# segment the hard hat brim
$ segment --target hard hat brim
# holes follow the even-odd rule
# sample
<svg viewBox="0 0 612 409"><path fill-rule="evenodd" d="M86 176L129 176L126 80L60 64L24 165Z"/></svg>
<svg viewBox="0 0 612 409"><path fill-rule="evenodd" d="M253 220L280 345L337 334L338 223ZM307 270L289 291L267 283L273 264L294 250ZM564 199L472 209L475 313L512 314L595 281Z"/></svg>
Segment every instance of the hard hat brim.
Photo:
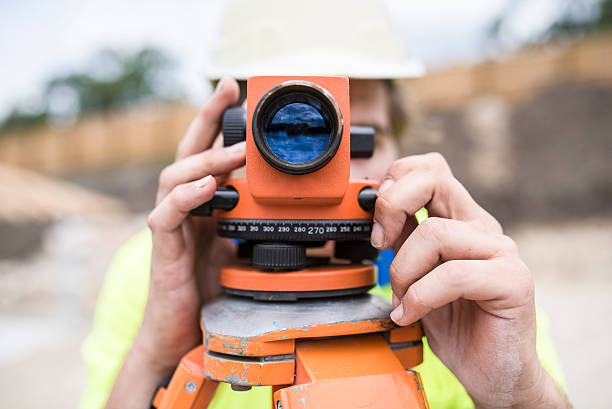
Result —
<svg viewBox="0 0 612 409"><path fill-rule="evenodd" d="M205 77L211 80L219 79L226 76L232 77L238 80L245 80L252 76L259 75L312 75L335 76L345 76L356 79L398 79L419 77L424 75L426 71L424 64L418 60L405 59L401 61L377 61L373 63L371 59L353 55L332 55L321 53L312 53L278 57L273 59L268 59L264 62L245 64L235 64L230 67L210 65L204 70Z"/></svg>

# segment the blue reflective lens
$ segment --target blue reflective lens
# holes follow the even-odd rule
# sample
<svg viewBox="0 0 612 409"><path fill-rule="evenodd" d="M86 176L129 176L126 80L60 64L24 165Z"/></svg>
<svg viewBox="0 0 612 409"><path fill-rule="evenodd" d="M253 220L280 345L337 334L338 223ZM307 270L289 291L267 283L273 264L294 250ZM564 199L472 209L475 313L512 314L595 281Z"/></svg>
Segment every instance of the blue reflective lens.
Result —
<svg viewBox="0 0 612 409"><path fill-rule="evenodd" d="M313 106L305 103L291 103L281 107L273 116L265 128L264 137L271 151L282 160L292 163L303 163L316 159L326 150L331 138L331 127L329 119L320 110Z"/></svg>

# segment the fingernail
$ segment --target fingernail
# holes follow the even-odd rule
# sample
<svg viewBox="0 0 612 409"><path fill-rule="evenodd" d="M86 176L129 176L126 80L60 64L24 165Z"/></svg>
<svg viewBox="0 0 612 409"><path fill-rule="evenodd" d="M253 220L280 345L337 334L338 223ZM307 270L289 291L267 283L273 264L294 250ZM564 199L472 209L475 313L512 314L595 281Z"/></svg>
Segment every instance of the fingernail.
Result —
<svg viewBox="0 0 612 409"><path fill-rule="evenodd" d="M398 306L400 302L400 300L393 292L392 297L392 304L394 308Z"/></svg>
<svg viewBox="0 0 612 409"><path fill-rule="evenodd" d="M195 181L194 184L196 188L201 189L208 185L212 180L212 175L209 175L205 177Z"/></svg>
<svg viewBox="0 0 612 409"><path fill-rule="evenodd" d="M380 185L378 191L379 193L383 193L386 190L395 182L391 181L393 180L387 179Z"/></svg>
<svg viewBox="0 0 612 409"><path fill-rule="evenodd" d="M371 238L371 243L373 247L377 248L381 248L384 244L384 233L383 229L381 225L375 222L373 225L372 229Z"/></svg>
<svg viewBox="0 0 612 409"><path fill-rule="evenodd" d="M246 141L242 141L242 142L237 143L228 147L227 151L232 154L244 154L246 149Z"/></svg>
<svg viewBox="0 0 612 409"><path fill-rule="evenodd" d="M403 313L403 307L401 303L391 312L390 317L395 323L399 325L399 321L402 317Z"/></svg>

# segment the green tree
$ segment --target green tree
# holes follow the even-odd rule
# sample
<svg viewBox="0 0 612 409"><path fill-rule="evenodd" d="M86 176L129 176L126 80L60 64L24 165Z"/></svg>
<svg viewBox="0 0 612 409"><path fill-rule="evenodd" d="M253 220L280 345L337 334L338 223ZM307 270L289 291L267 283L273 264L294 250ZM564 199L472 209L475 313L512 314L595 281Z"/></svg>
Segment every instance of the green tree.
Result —
<svg viewBox="0 0 612 409"><path fill-rule="evenodd" d="M104 50L96 54L92 60L90 67L86 70L56 77L47 82L39 105L41 109L33 113L15 107L0 125L0 133L39 125L58 115L66 115L75 117L92 112L101 112L106 113L116 109L121 109L148 100L173 100L182 97L182 93L173 78L174 62L160 51L152 48L147 48L134 52L122 53L112 50ZM58 94L69 97L73 103L58 108L57 99ZM73 112L61 112L68 110Z"/></svg>
<svg viewBox="0 0 612 409"><path fill-rule="evenodd" d="M557 9L560 11L556 19L544 30L533 38L528 41L528 43L539 43L562 38L573 37L612 29L612 0L597 0L594 2L591 0L557 0ZM509 0L505 8L489 27L488 32L489 39L499 43L507 23L513 18L513 13L527 1L525 0Z"/></svg>

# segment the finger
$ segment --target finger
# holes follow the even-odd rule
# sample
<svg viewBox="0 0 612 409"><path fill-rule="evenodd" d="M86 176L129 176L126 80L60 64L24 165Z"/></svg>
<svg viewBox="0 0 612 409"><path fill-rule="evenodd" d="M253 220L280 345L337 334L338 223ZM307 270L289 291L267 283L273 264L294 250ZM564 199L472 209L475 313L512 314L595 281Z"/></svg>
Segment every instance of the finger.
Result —
<svg viewBox="0 0 612 409"><path fill-rule="evenodd" d="M178 229L189 213L189 211L209 200L214 196L216 185L215 179L211 174L199 180L175 186L172 190L151 213L148 220L149 225L154 235L158 233L170 233Z"/></svg>
<svg viewBox="0 0 612 409"><path fill-rule="evenodd" d="M430 194L427 207L433 216L457 219L471 222L491 232L502 233L502 229L498 222L475 201L463 186L453 175L444 157L438 153L431 153L423 155L416 155L403 158L394 162L389 168L381 181L381 194L406 175L418 171L420 175L429 174L427 190Z"/></svg>
<svg viewBox="0 0 612 409"><path fill-rule="evenodd" d="M226 174L244 165L245 163L245 152L246 146L244 141L226 148L211 149L189 156L172 164L164 169L160 174L157 198L158 204L171 191L178 185L202 178L206 175L210 175L217 176Z"/></svg>
<svg viewBox="0 0 612 409"><path fill-rule="evenodd" d="M379 192L375 205L374 220L371 237L372 245L377 248L382 249L392 246L400 237L408 218L412 216L430 201L433 195L435 183L433 173L418 169L403 176L394 183L385 185Z"/></svg>
<svg viewBox="0 0 612 409"><path fill-rule="evenodd" d="M465 222L439 218L429 218L419 225L403 244L393 261L389 270L393 292L401 299L412 284L435 268L440 263L451 260L486 260L510 254L517 254L516 246L512 240L506 236L488 233Z"/></svg>
<svg viewBox="0 0 612 409"><path fill-rule="evenodd" d="M437 172L452 173L451 169L445 159L440 153L433 152L424 154L408 156L395 161L389 168L382 179L383 181L388 179L392 180L396 180L408 173L417 169L429 170Z"/></svg>
<svg viewBox="0 0 612 409"><path fill-rule="evenodd" d="M176 159L181 159L207 149L211 146L220 129L223 113L226 109L236 105L239 97L239 87L237 82L231 78L223 78L219 83L214 93L209 101L191 123L184 137L179 144L177 151Z"/></svg>
<svg viewBox="0 0 612 409"><path fill-rule="evenodd" d="M517 271L516 265L500 259L493 260L455 260L447 262L439 266L413 284L402 298L401 304L392 311L391 319L399 325L408 325L422 318L431 311L461 298L476 301L488 301L485 309L499 317L503 310L518 306L532 298L533 291L533 282L528 271L522 264Z"/></svg>

